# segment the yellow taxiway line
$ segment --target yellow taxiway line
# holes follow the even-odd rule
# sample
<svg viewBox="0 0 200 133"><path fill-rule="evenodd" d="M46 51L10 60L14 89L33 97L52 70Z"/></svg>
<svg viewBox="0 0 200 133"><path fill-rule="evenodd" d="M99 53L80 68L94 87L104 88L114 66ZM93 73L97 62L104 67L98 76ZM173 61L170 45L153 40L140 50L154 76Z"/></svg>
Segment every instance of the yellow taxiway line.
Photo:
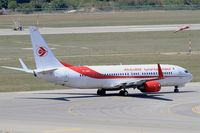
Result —
<svg viewBox="0 0 200 133"><path fill-rule="evenodd" d="M47 130L43 132L45 133L60 133L67 132L78 131L82 130L79 128L66 128L62 129L57 129Z"/></svg>
<svg viewBox="0 0 200 133"><path fill-rule="evenodd" d="M192 108L192 112L196 113L196 114L200 115L200 105L198 105L193 107Z"/></svg>

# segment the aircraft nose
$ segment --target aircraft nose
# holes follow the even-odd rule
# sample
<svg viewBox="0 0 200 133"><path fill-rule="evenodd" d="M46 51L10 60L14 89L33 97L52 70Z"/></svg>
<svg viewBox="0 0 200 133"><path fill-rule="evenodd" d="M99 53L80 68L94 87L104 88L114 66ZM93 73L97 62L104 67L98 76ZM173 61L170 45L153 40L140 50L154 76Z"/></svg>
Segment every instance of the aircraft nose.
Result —
<svg viewBox="0 0 200 133"><path fill-rule="evenodd" d="M190 82L193 78L193 76L190 72L187 77L188 77L188 82Z"/></svg>

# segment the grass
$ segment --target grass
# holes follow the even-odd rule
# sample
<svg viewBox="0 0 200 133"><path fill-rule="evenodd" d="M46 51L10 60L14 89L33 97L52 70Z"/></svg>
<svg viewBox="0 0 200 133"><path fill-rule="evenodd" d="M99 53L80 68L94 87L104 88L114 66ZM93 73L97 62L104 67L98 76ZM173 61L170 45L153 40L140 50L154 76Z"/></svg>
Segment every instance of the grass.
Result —
<svg viewBox="0 0 200 133"><path fill-rule="evenodd" d="M38 18L39 25L41 27L71 27L76 26L74 27L85 26L101 26L122 25L130 25L163 24L172 24L199 23L200 21L200 12L199 10L191 11L193 10L188 11L184 11L183 10L179 11L146 11L124 12L120 12L114 13L116 12L106 13L86 13L64 14L39 14L39 18L38 14L28 15L14 15L0 16L0 28L12 28L13 24L13 20L20 20L23 26L24 26L36 25Z"/></svg>
<svg viewBox="0 0 200 133"><path fill-rule="evenodd" d="M200 81L200 70L199 72L200 65L199 60L200 52L200 48L199 44L200 40L200 31L186 31L175 34L172 32L151 32L129 33L109 33L87 34L79 34L57 35L45 35L44 37L51 47L56 55L59 59L68 63L79 65L95 65L124 64L150 64L154 63L173 64L181 66L187 68L194 76L194 81ZM32 54L31 45L29 36L0 36L0 65L19 66L18 57L22 57L26 64L32 68L34 68L34 60ZM56 86L50 83L45 82L36 78L31 75L15 71L0 68L0 91L18 91L39 90L54 89L63 88L60 86ZM188 41L190 38L192 40L192 44L193 54L189 55L185 53L188 49Z"/></svg>

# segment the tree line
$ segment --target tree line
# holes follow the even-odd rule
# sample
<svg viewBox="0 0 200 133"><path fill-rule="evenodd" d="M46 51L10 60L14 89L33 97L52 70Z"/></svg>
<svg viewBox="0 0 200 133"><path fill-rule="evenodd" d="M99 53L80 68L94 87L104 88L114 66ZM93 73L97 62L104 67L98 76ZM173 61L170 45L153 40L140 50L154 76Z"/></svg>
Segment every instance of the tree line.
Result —
<svg viewBox="0 0 200 133"><path fill-rule="evenodd" d="M0 0L0 10L1 8L10 9L36 9L40 10L45 9L77 9L81 7L89 7L94 6L92 7L111 6L119 5L130 6L143 6L148 5L152 6L157 5L157 6L170 5L200 5L200 0Z"/></svg>

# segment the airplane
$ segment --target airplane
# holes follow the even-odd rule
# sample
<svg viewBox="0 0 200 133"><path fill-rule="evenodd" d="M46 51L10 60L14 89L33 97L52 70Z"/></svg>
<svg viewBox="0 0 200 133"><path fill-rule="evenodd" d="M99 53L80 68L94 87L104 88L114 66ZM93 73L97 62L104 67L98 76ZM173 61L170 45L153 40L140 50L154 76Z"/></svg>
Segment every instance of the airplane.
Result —
<svg viewBox="0 0 200 133"><path fill-rule="evenodd" d="M188 24L184 25L183 25L174 32L174 33L185 30L190 28L190 25Z"/></svg>
<svg viewBox="0 0 200 133"><path fill-rule="evenodd" d="M23 61L19 57L19 61L21 65L21 68L2 66L0 66L4 68L17 70L32 74L36 77L41 78L47 81L57 84L74 88L87 89L97 89L97 93L100 97L106 95L106 91L119 91L119 94L127 97L128 93L127 89L131 88L140 90L141 92L146 93L156 92L160 91L162 86L175 86L174 91L175 93L179 92L179 87L183 87L187 83L191 81L193 77L191 73L184 68L175 65L161 64L133 65L115 65L93 66L89 66L85 65L81 66L76 66L59 61L55 56L50 48L41 35L37 28L37 27L32 26L29 28L33 51L36 67L37 68L33 70L28 68Z"/></svg>

